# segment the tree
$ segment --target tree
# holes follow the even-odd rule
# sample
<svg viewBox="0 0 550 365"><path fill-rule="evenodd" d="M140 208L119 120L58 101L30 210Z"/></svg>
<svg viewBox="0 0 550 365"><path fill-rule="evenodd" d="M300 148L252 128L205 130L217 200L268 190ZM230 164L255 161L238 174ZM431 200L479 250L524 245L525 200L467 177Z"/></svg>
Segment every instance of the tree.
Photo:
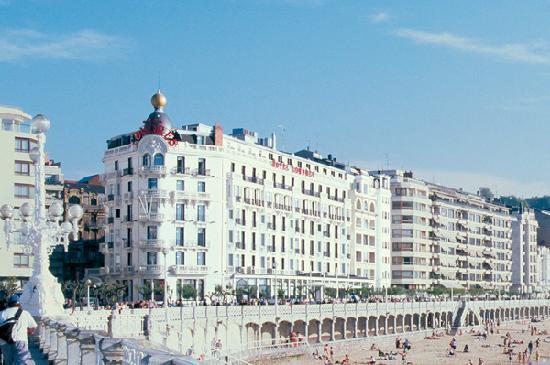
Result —
<svg viewBox="0 0 550 365"><path fill-rule="evenodd" d="M324 293L327 297L331 298L335 298L337 294L337 292L335 288L327 287L324 289Z"/></svg>
<svg viewBox="0 0 550 365"><path fill-rule="evenodd" d="M193 285L189 284L183 284L181 287L181 297L185 299L195 299L197 295L197 291Z"/></svg>
<svg viewBox="0 0 550 365"><path fill-rule="evenodd" d="M16 278L14 277L10 277L0 283L0 295L4 298L8 298L12 295L16 293L19 288L19 286Z"/></svg>
<svg viewBox="0 0 550 365"><path fill-rule="evenodd" d="M282 288L278 288L277 291L277 295L278 299L282 299L281 300L285 298L286 297L286 293L284 289Z"/></svg>
<svg viewBox="0 0 550 365"><path fill-rule="evenodd" d="M480 187L479 190L479 196L489 201L492 201L494 197L494 195L490 189L491 188L484 187Z"/></svg>
<svg viewBox="0 0 550 365"><path fill-rule="evenodd" d="M105 301L107 305L112 305L122 300L125 295L127 290L127 286L121 282L114 280L105 282L99 286L98 291L101 296Z"/></svg>
<svg viewBox="0 0 550 365"><path fill-rule="evenodd" d="M71 298L72 302L72 308L74 309L76 305L77 300L82 298L85 286L85 282L83 281L69 280L62 283L62 291L65 297ZM79 304L82 306L82 303Z"/></svg>

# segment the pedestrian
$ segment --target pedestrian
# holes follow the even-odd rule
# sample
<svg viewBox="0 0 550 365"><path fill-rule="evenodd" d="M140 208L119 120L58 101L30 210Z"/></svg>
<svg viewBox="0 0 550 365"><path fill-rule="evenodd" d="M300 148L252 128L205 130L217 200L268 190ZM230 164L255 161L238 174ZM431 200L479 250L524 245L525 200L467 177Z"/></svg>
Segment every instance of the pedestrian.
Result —
<svg viewBox="0 0 550 365"><path fill-rule="evenodd" d="M528 345L529 354L531 355L533 350L533 344L532 340L531 340Z"/></svg>
<svg viewBox="0 0 550 365"><path fill-rule="evenodd" d="M28 334L32 334L36 328L37 324L29 312L21 308L18 295L11 295L8 300L8 308L1 312L0 313L0 326L9 320L15 319L16 322L11 331L11 337L14 343L7 343L2 346L2 352L4 355L4 360L5 364L21 365L25 365L31 361L30 354L28 348Z"/></svg>

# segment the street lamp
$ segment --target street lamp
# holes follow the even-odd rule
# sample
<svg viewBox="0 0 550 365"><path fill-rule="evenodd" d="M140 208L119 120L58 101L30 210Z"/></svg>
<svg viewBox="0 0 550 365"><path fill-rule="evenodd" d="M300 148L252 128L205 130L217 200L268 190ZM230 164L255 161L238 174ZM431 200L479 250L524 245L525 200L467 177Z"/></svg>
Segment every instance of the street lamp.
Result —
<svg viewBox="0 0 550 365"><path fill-rule="evenodd" d="M277 283L277 265L275 261L272 262L272 267L274 275L274 283L275 301L275 317L278 318L278 302Z"/></svg>
<svg viewBox="0 0 550 365"><path fill-rule="evenodd" d="M87 288L87 303L88 311L90 308L90 286L92 285L92 281L89 279L87 279L85 283Z"/></svg>
<svg viewBox="0 0 550 365"><path fill-rule="evenodd" d="M4 231L6 235L7 246L14 244L22 245L25 253L34 256L32 276L25 285L20 299L22 307L30 312L32 316L57 315L63 314L64 297L59 283L49 270L50 254L53 247L62 239L66 248L69 237L76 240L78 236L78 223L84 212L80 205L71 205L67 212L67 220L62 223L63 207L59 201L52 202L47 212L45 205L46 196L44 167L45 163L44 143L46 139L45 134L50 126L50 121L44 116L40 114L32 119L32 131L36 134L38 145L30 150L30 157L35 167L35 180L34 207L28 202L22 204L19 210L21 221L18 229L13 219L13 208L7 204L0 206L0 217L4 222Z"/></svg>

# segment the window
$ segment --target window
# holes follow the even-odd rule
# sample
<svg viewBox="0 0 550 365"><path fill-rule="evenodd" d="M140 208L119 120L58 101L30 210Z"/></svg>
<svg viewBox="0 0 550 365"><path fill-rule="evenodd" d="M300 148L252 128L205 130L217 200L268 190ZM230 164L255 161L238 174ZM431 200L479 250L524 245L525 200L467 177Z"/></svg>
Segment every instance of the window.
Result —
<svg viewBox="0 0 550 365"><path fill-rule="evenodd" d="M29 162L21 161L16 161L15 164L15 173L18 175L24 175L29 176L30 174L30 164Z"/></svg>
<svg viewBox="0 0 550 365"><path fill-rule="evenodd" d="M18 152L29 152L30 150L30 140L26 138L15 138L15 151Z"/></svg>
<svg viewBox="0 0 550 365"><path fill-rule="evenodd" d="M204 252L198 252L197 255L197 265L201 266L205 266L206 264L206 253Z"/></svg>
<svg viewBox="0 0 550 365"><path fill-rule="evenodd" d="M205 220L205 206L203 205L198 205L197 208L197 221L204 222Z"/></svg>
<svg viewBox="0 0 550 365"><path fill-rule="evenodd" d="M177 252L176 253L176 265L184 265L185 263L184 256L184 252L179 251Z"/></svg>
<svg viewBox="0 0 550 365"><path fill-rule="evenodd" d="M204 145L205 143L205 137L203 136L198 135L197 138L197 144L200 145Z"/></svg>
<svg viewBox="0 0 550 365"><path fill-rule="evenodd" d="M132 192L132 181L128 181L127 184L127 192Z"/></svg>
<svg viewBox="0 0 550 365"><path fill-rule="evenodd" d="M148 178L148 189L150 190L154 190L158 189L158 179L156 178Z"/></svg>
<svg viewBox="0 0 550 365"><path fill-rule="evenodd" d="M176 220L179 221L183 221L184 219L184 204L176 204Z"/></svg>
<svg viewBox="0 0 550 365"><path fill-rule="evenodd" d="M178 156L177 159L177 166L176 173L183 174L185 170L185 160L183 156Z"/></svg>
<svg viewBox="0 0 550 365"><path fill-rule="evenodd" d="M29 256L21 253L14 253L14 266L19 267L29 267Z"/></svg>
<svg viewBox="0 0 550 365"><path fill-rule="evenodd" d="M157 258L158 256L156 252L147 252L147 265L157 265L158 263Z"/></svg>
<svg viewBox="0 0 550 365"><path fill-rule="evenodd" d="M164 166L164 156L162 154L158 153L154 155L154 159L153 162L154 166Z"/></svg>
<svg viewBox="0 0 550 365"><path fill-rule="evenodd" d="M184 191L184 180L177 180L176 185L176 190L179 191Z"/></svg>
<svg viewBox="0 0 550 365"><path fill-rule="evenodd" d="M157 238L158 227L156 226L148 226L147 229L147 239L150 240L156 240Z"/></svg>
<svg viewBox="0 0 550 365"><path fill-rule="evenodd" d="M197 244L200 246L205 247L206 245L206 229L204 228L198 228L197 233Z"/></svg>
<svg viewBox="0 0 550 365"><path fill-rule="evenodd" d="M118 161L117 159L114 163L114 170L117 171L119 170L119 166Z"/></svg>
<svg viewBox="0 0 550 365"><path fill-rule="evenodd" d="M151 165L151 156L148 154L144 154L142 158L142 165L145 167L147 167Z"/></svg>
<svg viewBox="0 0 550 365"><path fill-rule="evenodd" d="M32 185L20 184L15 184L14 186L15 190L14 194L16 198L30 198L31 196Z"/></svg>
<svg viewBox="0 0 550 365"><path fill-rule="evenodd" d="M198 169L197 174L200 175L206 175L206 162L205 158L199 158L198 161Z"/></svg>
<svg viewBox="0 0 550 365"><path fill-rule="evenodd" d="M177 227L176 230L176 246L184 246L184 228L182 227Z"/></svg>
<svg viewBox="0 0 550 365"><path fill-rule="evenodd" d="M197 191L200 192L205 192L206 186L205 182L201 181L199 181L197 185Z"/></svg>

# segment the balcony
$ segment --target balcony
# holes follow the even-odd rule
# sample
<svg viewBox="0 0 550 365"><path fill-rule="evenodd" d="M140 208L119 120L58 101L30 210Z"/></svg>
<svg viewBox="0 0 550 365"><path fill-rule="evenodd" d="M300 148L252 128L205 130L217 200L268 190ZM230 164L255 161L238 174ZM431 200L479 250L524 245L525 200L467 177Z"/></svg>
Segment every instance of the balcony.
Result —
<svg viewBox="0 0 550 365"><path fill-rule="evenodd" d="M163 266L161 265L144 265L138 267L138 271L143 273L150 274L159 274L163 272Z"/></svg>
<svg viewBox="0 0 550 365"><path fill-rule="evenodd" d="M164 215L160 213L151 213L147 214L143 213L139 215L139 219L140 221L149 222L162 222L164 219Z"/></svg>
<svg viewBox="0 0 550 365"><path fill-rule="evenodd" d="M264 184L264 180L255 176L243 176L243 180L245 181L254 183L262 185Z"/></svg>
<svg viewBox="0 0 550 365"><path fill-rule="evenodd" d="M117 170L113 171L112 171L105 174L105 179L108 180L106 179L118 178L122 176L121 171Z"/></svg>
<svg viewBox="0 0 550 365"><path fill-rule="evenodd" d="M134 174L134 171L132 167L128 167L128 168L123 169L122 176L130 176Z"/></svg>
<svg viewBox="0 0 550 365"><path fill-rule="evenodd" d="M317 197L320 197L320 192L316 192L312 190L304 189L302 189L302 193L306 195Z"/></svg>
<svg viewBox="0 0 550 365"><path fill-rule="evenodd" d="M208 272L208 267L206 266L198 266L178 265L171 265L170 270L173 274L177 275L190 274L207 274Z"/></svg>
<svg viewBox="0 0 550 365"><path fill-rule="evenodd" d="M275 183L272 185L276 188L282 189L290 191L292 190L292 186L280 183Z"/></svg>
<svg viewBox="0 0 550 365"><path fill-rule="evenodd" d="M165 245L164 240L156 239L143 239L145 240L140 240L140 244L141 244L143 249L161 249L166 246Z"/></svg>
<svg viewBox="0 0 550 365"><path fill-rule="evenodd" d="M151 189L143 189L145 190L140 190L140 195L145 196L148 198L157 199L166 199L169 197L169 193L167 190Z"/></svg>
<svg viewBox="0 0 550 365"><path fill-rule="evenodd" d="M166 174L166 167L164 166L142 166L140 170L140 175L145 176L165 176Z"/></svg>
<svg viewBox="0 0 550 365"><path fill-rule="evenodd" d="M184 244L176 245L175 248L177 250L207 250L210 246L210 242L208 239L207 241L199 242L185 242Z"/></svg>
<svg viewBox="0 0 550 365"><path fill-rule="evenodd" d="M196 176L212 176L211 173L210 169L198 168L196 169L191 170L191 175Z"/></svg>
<svg viewBox="0 0 550 365"><path fill-rule="evenodd" d="M210 194L205 192L190 192L177 190L171 192L172 199L179 200L194 200L198 201L205 200L209 200L210 198Z"/></svg>
<svg viewBox="0 0 550 365"><path fill-rule="evenodd" d="M100 276L105 274L109 272L108 268L102 267L100 268L86 268L85 271L85 277L96 276Z"/></svg>

